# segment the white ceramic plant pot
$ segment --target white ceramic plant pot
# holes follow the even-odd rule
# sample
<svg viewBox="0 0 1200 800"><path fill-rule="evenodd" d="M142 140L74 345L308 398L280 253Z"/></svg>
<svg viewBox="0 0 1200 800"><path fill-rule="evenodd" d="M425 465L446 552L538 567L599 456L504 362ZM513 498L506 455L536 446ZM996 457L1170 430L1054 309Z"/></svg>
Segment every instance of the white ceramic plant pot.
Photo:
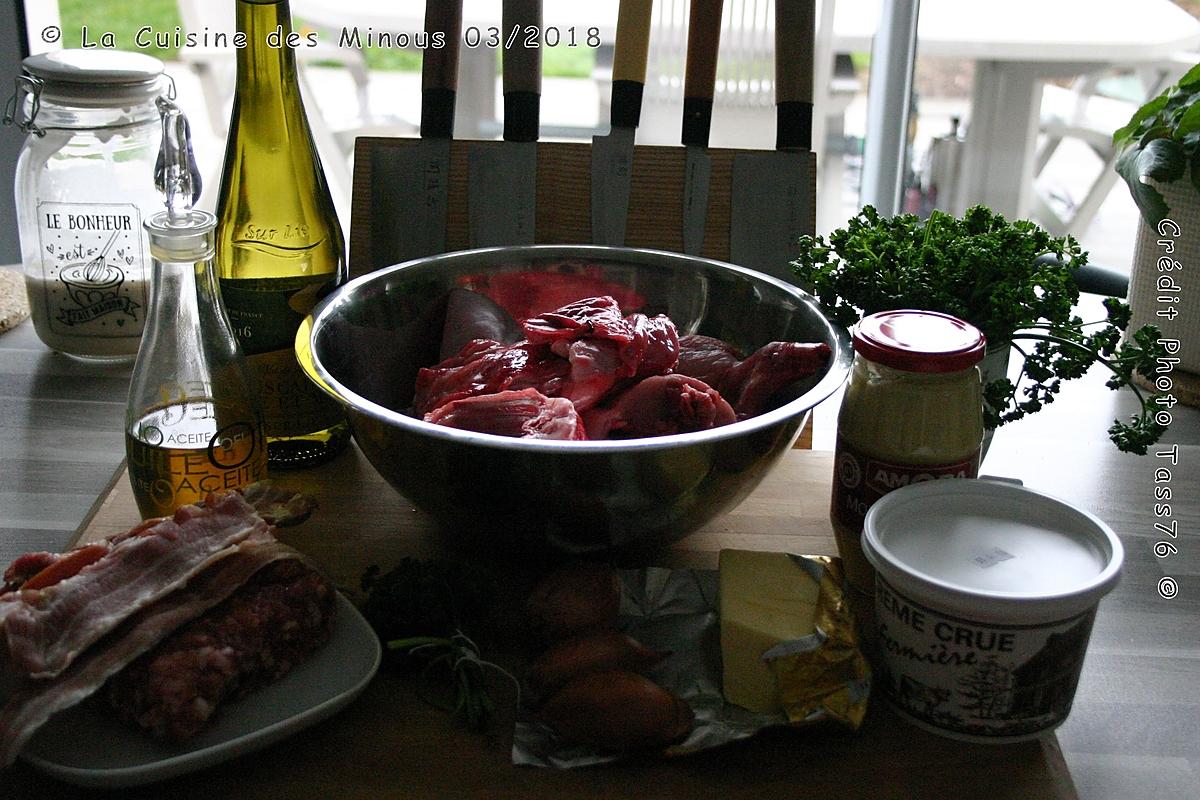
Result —
<svg viewBox="0 0 1200 800"><path fill-rule="evenodd" d="M1131 273L1128 299L1132 310L1131 331L1147 324L1158 325L1165 338L1179 341L1177 369L1192 373L1200 373L1200 278L1195 271L1200 264L1200 195L1186 178L1168 184L1154 183L1162 194L1169 210L1168 217L1155 228L1140 220Z"/></svg>
<svg viewBox="0 0 1200 800"><path fill-rule="evenodd" d="M980 364L982 383L986 386L990 381L999 379L1007 374L1012 350L1010 343L1003 344L1005 345L989 347L986 352L983 360ZM981 462L987 453L995 430L985 430L981 452Z"/></svg>

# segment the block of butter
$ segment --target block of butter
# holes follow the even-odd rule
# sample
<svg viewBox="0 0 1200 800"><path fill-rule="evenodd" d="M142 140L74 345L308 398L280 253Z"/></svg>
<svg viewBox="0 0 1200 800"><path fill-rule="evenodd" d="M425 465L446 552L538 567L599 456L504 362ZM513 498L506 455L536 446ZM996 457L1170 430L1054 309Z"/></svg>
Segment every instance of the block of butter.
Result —
<svg viewBox="0 0 1200 800"><path fill-rule="evenodd" d="M723 672L723 689L726 700L752 711L769 712L780 708L779 690L774 672L762 658L763 654L780 644L812 635L814 631L819 585L796 559L786 554L725 549L719 555L719 598L720 632Z"/></svg>
<svg viewBox="0 0 1200 800"><path fill-rule="evenodd" d="M841 590L840 562L830 558L727 549L719 555L719 605L723 692L727 701L757 713L784 713L794 725L813 718L830 715L857 728L865 712L870 683L870 670L857 645L855 625Z"/></svg>

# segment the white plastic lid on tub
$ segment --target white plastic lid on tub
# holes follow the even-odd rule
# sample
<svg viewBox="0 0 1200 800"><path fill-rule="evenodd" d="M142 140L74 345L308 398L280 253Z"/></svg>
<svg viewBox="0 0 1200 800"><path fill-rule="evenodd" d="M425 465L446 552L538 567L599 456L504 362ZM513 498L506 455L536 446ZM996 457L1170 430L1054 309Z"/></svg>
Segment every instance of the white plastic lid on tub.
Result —
<svg viewBox="0 0 1200 800"><path fill-rule="evenodd" d="M1064 619L1096 605L1118 582L1123 558L1121 542L1107 525L1093 515L1056 498L1020 486L995 481L962 479L921 482L890 492L872 506L864 522L863 547L868 560L895 589L920 602L976 620L1013 624L1033 624Z"/></svg>

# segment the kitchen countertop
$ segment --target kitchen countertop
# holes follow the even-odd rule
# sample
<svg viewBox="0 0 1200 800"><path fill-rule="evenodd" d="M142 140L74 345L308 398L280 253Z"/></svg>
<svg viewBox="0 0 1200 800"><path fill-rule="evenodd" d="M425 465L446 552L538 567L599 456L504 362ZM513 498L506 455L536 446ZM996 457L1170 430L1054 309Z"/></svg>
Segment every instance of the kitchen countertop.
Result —
<svg viewBox="0 0 1200 800"><path fill-rule="evenodd" d="M1145 458L1120 454L1107 441L1105 430L1113 417L1131 412L1132 396L1102 389L1103 376L1094 373L1065 389L1059 401L1035 416L998 431L983 472L1020 478L1030 487L1047 491L1091 510L1115 528L1126 548L1125 572L1120 586L1101 605L1072 715L1057 734L1079 796L1090 799L1194 796L1200 786L1200 743L1192 733L1199 704L1193 689L1200 684L1200 627L1194 623L1200 610L1200 469L1200 411L1178 405L1164 441ZM0 475L0 562L29 550L61 548L72 541L112 482L123 455L122 425L129 367L92 367L50 352L37 338L30 323L0 335L0 446L5 454ZM1155 529L1155 506L1155 469L1170 466L1170 458L1152 453L1174 454L1170 487L1173 491L1172 518L1179 522L1178 553L1156 558L1154 544L1167 538ZM908 797L945 797L946 786L909 787ZM1157 588L1167 575L1177 581L1178 597L1163 600ZM610 780L604 769L590 771L595 782ZM766 786L744 788L765 797ZM327 724L324 735L336 737L335 726ZM280 775L287 758L276 753ZM694 763L689 769L712 770Z"/></svg>

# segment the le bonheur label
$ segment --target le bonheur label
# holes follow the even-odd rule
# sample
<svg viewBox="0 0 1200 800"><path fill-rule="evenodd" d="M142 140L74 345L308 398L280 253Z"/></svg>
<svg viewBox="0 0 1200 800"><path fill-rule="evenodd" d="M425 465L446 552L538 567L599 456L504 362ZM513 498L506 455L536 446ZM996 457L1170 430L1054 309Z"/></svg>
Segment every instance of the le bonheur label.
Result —
<svg viewBox="0 0 1200 800"><path fill-rule="evenodd" d="M50 330L59 335L110 338L141 337L148 297L148 284L142 276L145 258L140 210L134 204L40 202L37 210L41 273L32 284L33 302L43 303Z"/></svg>

